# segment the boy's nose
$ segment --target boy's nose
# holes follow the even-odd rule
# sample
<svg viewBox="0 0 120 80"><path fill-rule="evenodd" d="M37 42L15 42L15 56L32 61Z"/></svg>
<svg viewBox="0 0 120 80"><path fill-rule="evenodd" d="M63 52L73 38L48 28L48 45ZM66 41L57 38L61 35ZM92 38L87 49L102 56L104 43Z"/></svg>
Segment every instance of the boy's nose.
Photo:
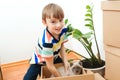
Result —
<svg viewBox="0 0 120 80"><path fill-rule="evenodd" d="M55 25L58 27L62 26L61 25L61 23L59 22Z"/></svg>

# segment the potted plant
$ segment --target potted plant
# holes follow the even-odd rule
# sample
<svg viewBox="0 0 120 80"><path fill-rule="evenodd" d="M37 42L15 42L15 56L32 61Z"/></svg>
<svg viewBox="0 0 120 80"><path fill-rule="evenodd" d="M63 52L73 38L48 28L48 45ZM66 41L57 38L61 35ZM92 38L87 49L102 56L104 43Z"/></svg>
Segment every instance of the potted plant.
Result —
<svg viewBox="0 0 120 80"><path fill-rule="evenodd" d="M71 51L79 55L85 59L81 60L83 67L84 68L88 68L93 69L103 67L105 65L105 61L101 59L100 51L99 50L98 43L96 37L94 25L93 16L92 10L93 12L93 6L91 5L86 5L86 9L85 20L84 19L85 23L85 27L89 28L89 31L86 33L84 33L78 29L73 28L71 24L68 24L68 19L65 20L65 24L67 25L68 31L67 35L70 36L71 36L76 39L83 45L87 52L90 57L89 58L84 56L79 53L76 52L72 50L67 49L67 52L71 52ZM92 47L93 39L95 42L97 51L97 55L95 55L95 54ZM100 74L103 75L103 74L104 73Z"/></svg>

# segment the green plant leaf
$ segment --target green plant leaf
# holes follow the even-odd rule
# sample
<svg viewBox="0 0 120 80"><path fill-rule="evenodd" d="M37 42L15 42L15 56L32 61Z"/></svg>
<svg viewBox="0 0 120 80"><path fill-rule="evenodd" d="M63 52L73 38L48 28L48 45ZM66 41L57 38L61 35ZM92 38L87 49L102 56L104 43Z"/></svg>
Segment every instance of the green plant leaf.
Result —
<svg viewBox="0 0 120 80"><path fill-rule="evenodd" d="M65 19L64 23L65 21L65 26L68 22L68 19Z"/></svg>
<svg viewBox="0 0 120 80"><path fill-rule="evenodd" d="M85 24L86 27L92 27L92 25L90 24Z"/></svg>
<svg viewBox="0 0 120 80"><path fill-rule="evenodd" d="M86 27L89 27L89 29L94 30L94 29L92 24L85 24Z"/></svg>
<svg viewBox="0 0 120 80"><path fill-rule="evenodd" d="M86 5L86 9L91 9L90 5Z"/></svg>
<svg viewBox="0 0 120 80"><path fill-rule="evenodd" d="M85 14L86 17L88 17L92 18L92 15L89 13Z"/></svg>
<svg viewBox="0 0 120 80"><path fill-rule="evenodd" d="M73 34L71 32L67 32L66 35L67 37Z"/></svg>
<svg viewBox="0 0 120 80"><path fill-rule="evenodd" d="M92 34L93 36L93 31L86 33L82 36L85 37L88 39L91 38Z"/></svg>
<svg viewBox="0 0 120 80"><path fill-rule="evenodd" d="M67 27L68 31L68 32L72 32L74 29L70 23Z"/></svg>
<svg viewBox="0 0 120 80"><path fill-rule="evenodd" d="M75 39L80 40L80 39L82 36L82 34L80 30L76 29L75 29L72 34L72 35Z"/></svg>
<svg viewBox="0 0 120 80"><path fill-rule="evenodd" d="M85 21L89 21L92 22L92 19L90 18L86 18Z"/></svg>

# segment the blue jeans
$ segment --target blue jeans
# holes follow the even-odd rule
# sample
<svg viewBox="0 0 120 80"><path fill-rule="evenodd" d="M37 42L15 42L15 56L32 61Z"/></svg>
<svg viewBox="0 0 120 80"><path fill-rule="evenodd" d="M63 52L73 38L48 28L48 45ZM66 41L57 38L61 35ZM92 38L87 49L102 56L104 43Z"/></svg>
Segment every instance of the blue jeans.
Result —
<svg viewBox="0 0 120 80"><path fill-rule="evenodd" d="M24 80L36 80L36 79L39 73L40 76L41 74L41 66L42 66L44 65L36 64L31 64L28 70L23 79ZM58 58L54 60L54 64L58 63L62 63L63 62L61 58L58 56ZM46 65L46 63L43 64Z"/></svg>

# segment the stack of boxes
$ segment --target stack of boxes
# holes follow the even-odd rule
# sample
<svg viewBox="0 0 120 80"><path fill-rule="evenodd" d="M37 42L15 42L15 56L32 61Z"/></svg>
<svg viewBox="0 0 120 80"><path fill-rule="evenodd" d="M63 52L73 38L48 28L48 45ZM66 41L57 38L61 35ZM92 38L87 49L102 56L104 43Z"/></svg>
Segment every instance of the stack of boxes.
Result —
<svg viewBox="0 0 120 80"><path fill-rule="evenodd" d="M120 0L116 0L118 1L102 1L102 4L101 4L103 12L103 34L104 46L105 52L106 62L106 66L105 75L106 79L111 80L120 80L120 74L119 76L120 72Z"/></svg>

